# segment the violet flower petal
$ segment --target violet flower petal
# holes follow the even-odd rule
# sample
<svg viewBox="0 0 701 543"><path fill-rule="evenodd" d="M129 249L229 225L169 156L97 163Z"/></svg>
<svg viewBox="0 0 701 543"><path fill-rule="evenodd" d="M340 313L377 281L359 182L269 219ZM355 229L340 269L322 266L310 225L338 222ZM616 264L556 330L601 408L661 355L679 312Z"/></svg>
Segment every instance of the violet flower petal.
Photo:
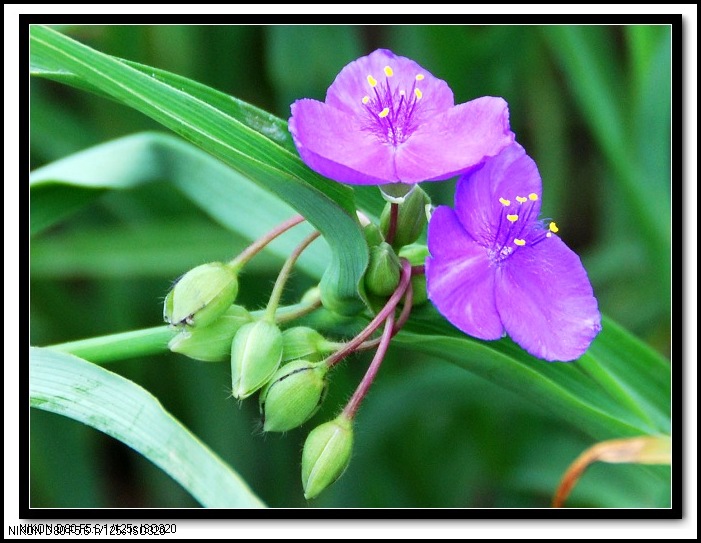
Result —
<svg viewBox="0 0 701 543"><path fill-rule="evenodd" d="M399 181L394 170L394 149L390 146L378 145L374 135L359 128L355 118L325 104L311 99L301 99L292 104L292 116L289 122L289 128L302 159L312 169L325 176L338 181L353 184L378 184Z"/></svg>
<svg viewBox="0 0 701 543"><path fill-rule="evenodd" d="M514 140L514 136L509 127L509 118L508 105L502 98L482 97L454 107L437 115L421 126L402 144L398 146L396 163L398 176L402 182L411 183L446 179L469 170L489 157L496 155Z"/></svg>
<svg viewBox="0 0 701 543"><path fill-rule="evenodd" d="M542 182L535 163L518 143L514 143L502 151L499 155L487 161L481 169L465 175L458 180L455 197L455 210L462 224L470 235L487 246L495 240L499 226L505 215L510 212L520 215L522 222L529 218L535 221L540 211L540 199L542 192ZM516 197L527 198L531 194L537 195L537 200L528 199L524 204L518 203Z"/></svg>
<svg viewBox="0 0 701 543"><path fill-rule="evenodd" d="M496 277L496 302L501 320L512 339L532 355L551 361L571 361L581 356L601 329L600 315L590 282L578 256L557 237L553 236L531 246L524 247L514 252L498 269Z"/></svg>
<svg viewBox="0 0 701 543"><path fill-rule="evenodd" d="M426 259L425 268L428 296L441 313L455 326L465 333L482 339L491 340L501 338L505 330L498 314L494 294L494 267L488 258L486 250L472 239L465 231L453 210L442 205L434 211L428 229L428 245L431 256Z"/></svg>

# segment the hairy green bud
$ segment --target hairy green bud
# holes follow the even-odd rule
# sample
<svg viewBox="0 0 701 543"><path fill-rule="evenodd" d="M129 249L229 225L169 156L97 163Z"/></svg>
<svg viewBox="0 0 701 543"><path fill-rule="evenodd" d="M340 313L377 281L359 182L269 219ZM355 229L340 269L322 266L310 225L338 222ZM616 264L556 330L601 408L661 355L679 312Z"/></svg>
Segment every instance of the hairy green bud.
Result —
<svg viewBox="0 0 701 543"><path fill-rule="evenodd" d="M377 246L372 248L370 252L370 262L365 277L365 287L369 293L380 296L388 296L392 294L397 287L400 279L401 271L401 264L397 255L388 243L382 242Z"/></svg>
<svg viewBox="0 0 701 543"><path fill-rule="evenodd" d="M341 476L349 464L353 445L353 432L351 420L342 414L335 419L319 426L310 433L305 442L302 455L302 482L306 499L313 499Z"/></svg>
<svg viewBox="0 0 701 543"><path fill-rule="evenodd" d="M277 370L281 362L283 346L282 333L276 325L264 320L246 324L236 332L231 347L232 395L238 399L245 399L267 383Z"/></svg>
<svg viewBox="0 0 701 543"><path fill-rule="evenodd" d="M323 363L314 363L304 360L298 360L282 366L263 389L259 398L260 410L263 419L264 431L284 432L300 426L315 414L324 398L327 386L325 377L329 367Z"/></svg>
<svg viewBox="0 0 701 543"><path fill-rule="evenodd" d="M309 327L298 326L287 329L283 331L283 353L282 362L300 359L304 359L312 361L318 361L322 359L329 353L334 350L333 344L325 339L320 333Z"/></svg>
<svg viewBox="0 0 701 543"><path fill-rule="evenodd" d="M164 305L164 320L174 326L205 326L211 323L224 313L233 304L238 292L238 284L237 273L224 263L217 262L201 265L187 272L174 286L165 298Z"/></svg>
<svg viewBox="0 0 701 543"><path fill-rule="evenodd" d="M419 237L423 231L427 223L426 206L431 204L428 196L419 186L415 186L398 206L398 212L397 225L394 239L392 243L393 247L398 248L415 242ZM389 226L391 211L391 204L387 203L380 218L381 231L386 237L389 230Z"/></svg>
<svg viewBox="0 0 701 543"><path fill-rule="evenodd" d="M227 360L231 355L231 345L236 332L245 324L252 322L253 318L245 308L234 304L222 315L208 326L187 327L182 329L168 344L170 350L198 360L215 362Z"/></svg>

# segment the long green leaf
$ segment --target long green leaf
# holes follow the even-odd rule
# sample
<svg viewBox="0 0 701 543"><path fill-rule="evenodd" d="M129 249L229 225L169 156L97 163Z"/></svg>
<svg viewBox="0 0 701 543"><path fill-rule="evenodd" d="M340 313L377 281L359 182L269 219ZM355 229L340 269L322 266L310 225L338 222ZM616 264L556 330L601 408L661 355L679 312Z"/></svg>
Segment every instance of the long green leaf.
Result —
<svg viewBox="0 0 701 543"><path fill-rule="evenodd" d="M601 439L646 434L666 433L670 431L671 374L668 362L608 319L604 319L603 330L583 357L573 363L548 363L530 356L508 339L495 342L483 342L466 336L454 329L427 307L407 324L407 332L400 332L393 341L413 351L429 354L456 364L473 373L507 388L564 418L570 423Z"/></svg>
<svg viewBox="0 0 701 543"><path fill-rule="evenodd" d="M149 132L130 136L99 145L52 163L36 170L30 176L30 196L32 233L36 235L109 189L116 190L130 189L157 180L167 180L222 225L250 240L257 238L275 225L290 217L292 213L288 205L234 170L197 148L171 135ZM299 267L313 277L320 277L330 258L328 249L324 244L316 243L306 250L299 261ZM308 228L299 227L284 237L271 243L268 250L285 259L289 253L290 240L298 244L309 232ZM180 235L177 228L172 232L171 243L177 248Z"/></svg>
<svg viewBox="0 0 701 543"><path fill-rule="evenodd" d="M187 490L205 507L259 508L265 506L241 478L212 451L165 411L158 400L136 384L103 368L71 355L41 348L30 348L30 406L66 416L93 427L121 441L143 455L167 473Z"/></svg>
<svg viewBox="0 0 701 543"><path fill-rule="evenodd" d="M70 73L84 82L84 86L92 86L116 100L144 113L221 160L255 182L276 194L308 219L310 223L322 233L329 244L333 257L322 280L323 289L338 307L353 312L362 307L358 286L368 260L367 247L355 214L352 190L323 178L312 172L298 158L246 124L246 119L238 119L212 105L201 97L189 94L150 75L129 66L119 60L98 52L46 27L34 26L30 29L31 51L38 65ZM39 75L48 71L34 70Z"/></svg>

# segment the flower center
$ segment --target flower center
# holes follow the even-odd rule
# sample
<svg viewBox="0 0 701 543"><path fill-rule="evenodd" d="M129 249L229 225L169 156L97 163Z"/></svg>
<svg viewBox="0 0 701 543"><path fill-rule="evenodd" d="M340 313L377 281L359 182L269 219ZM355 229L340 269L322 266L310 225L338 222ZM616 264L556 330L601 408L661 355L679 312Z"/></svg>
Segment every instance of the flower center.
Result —
<svg viewBox="0 0 701 543"><path fill-rule="evenodd" d="M559 230L555 222L550 221L547 226L534 215L534 204L539 198L536 193L530 193L527 197L518 195L513 200L502 197L498 198L501 209L497 231L489 251L489 256L493 263L501 263L520 248L534 245L550 237Z"/></svg>
<svg viewBox="0 0 701 543"><path fill-rule="evenodd" d="M382 140L395 146L404 142L417 127L416 121L412 122L412 118L418 107L423 95L422 91L417 86L424 78L423 74L416 74L410 89L402 88L395 82L393 69L389 66L384 66L384 81L379 81L371 74L367 76L367 82L371 91L360 99L368 114L368 121L363 128L369 130Z"/></svg>

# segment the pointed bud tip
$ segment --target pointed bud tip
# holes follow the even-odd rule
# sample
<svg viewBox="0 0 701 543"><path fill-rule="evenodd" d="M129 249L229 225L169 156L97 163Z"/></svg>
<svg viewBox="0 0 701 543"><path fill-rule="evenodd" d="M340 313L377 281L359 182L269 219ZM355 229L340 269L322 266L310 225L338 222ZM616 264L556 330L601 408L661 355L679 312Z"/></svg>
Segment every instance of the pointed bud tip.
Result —
<svg viewBox="0 0 701 543"><path fill-rule="evenodd" d="M305 442L302 457L302 480L305 498L309 500L314 498L341 476L349 464L353 445L353 436L352 421L342 414L335 419L319 426L310 433Z"/></svg>

